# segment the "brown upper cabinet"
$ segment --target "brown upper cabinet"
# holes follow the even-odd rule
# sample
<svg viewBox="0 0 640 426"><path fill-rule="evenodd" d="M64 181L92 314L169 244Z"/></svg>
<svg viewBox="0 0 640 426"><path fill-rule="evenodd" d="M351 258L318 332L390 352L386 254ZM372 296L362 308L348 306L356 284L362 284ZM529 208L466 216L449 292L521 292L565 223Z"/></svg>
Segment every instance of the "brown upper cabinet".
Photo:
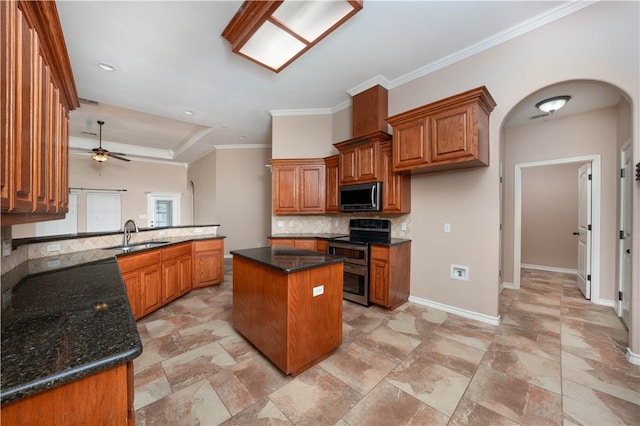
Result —
<svg viewBox="0 0 640 426"><path fill-rule="evenodd" d="M346 185L360 183L365 183L382 181L382 177L380 165L380 146L382 142L390 140L391 136L384 132L374 132L374 133L334 144L339 153L339 169L340 185Z"/></svg>
<svg viewBox="0 0 640 426"><path fill-rule="evenodd" d="M486 88L483 86L388 118L387 122L393 127L393 171L398 172L425 173L484 166L489 166L489 116L496 104Z"/></svg>
<svg viewBox="0 0 640 426"><path fill-rule="evenodd" d="M2 108L0 112L1 144L0 200L3 225L8 225L64 218L68 208L68 112L80 106L55 2L51 1L0 1L2 34L0 38L1 70L0 92Z"/></svg>
<svg viewBox="0 0 640 426"><path fill-rule="evenodd" d="M339 213L339 155L333 155L324 159L325 163L326 182L325 195L325 213Z"/></svg>
<svg viewBox="0 0 640 426"><path fill-rule="evenodd" d="M386 120L388 108L388 93L387 89L379 85L377 85L371 88L353 96L352 99L352 137L356 138L378 132L382 132L387 133L388 126Z"/></svg>
<svg viewBox="0 0 640 426"><path fill-rule="evenodd" d="M323 158L315 159L271 159L272 173L273 213L277 215L286 214L316 214L325 212L325 163Z"/></svg>

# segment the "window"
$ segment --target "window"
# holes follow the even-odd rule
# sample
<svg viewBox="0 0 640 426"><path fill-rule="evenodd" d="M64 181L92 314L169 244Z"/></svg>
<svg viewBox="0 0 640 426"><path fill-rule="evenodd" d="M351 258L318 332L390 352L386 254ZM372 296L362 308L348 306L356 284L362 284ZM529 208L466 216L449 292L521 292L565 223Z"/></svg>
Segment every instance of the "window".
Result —
<svg viewBox="0 0 640 426"><path fill-rule="evenodd" d="M114 193L87 193L87 232L100 232L119 231L121 227L121 198L120 194Z"/></svg>
<svg viewBox="0 0 640 426"><path fill-rule="evenodd" d="M157 227L176 226L180 224L180 219L179 215L180 207L180 194L153 194L148 194L148 227Z"/></svg>

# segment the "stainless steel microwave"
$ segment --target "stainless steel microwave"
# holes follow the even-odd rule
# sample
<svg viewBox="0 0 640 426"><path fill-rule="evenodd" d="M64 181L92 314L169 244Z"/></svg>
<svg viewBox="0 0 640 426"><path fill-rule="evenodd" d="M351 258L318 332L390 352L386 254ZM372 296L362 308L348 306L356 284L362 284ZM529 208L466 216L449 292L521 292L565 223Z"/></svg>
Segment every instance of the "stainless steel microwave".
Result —
<svg viewBox="0 0 640 426"><path fill-rule="evenodd" d="M346 212L373 212L382 211L382 182L376 182L374 183L359 184L340 186L339 199L340 210Z"/></svg>

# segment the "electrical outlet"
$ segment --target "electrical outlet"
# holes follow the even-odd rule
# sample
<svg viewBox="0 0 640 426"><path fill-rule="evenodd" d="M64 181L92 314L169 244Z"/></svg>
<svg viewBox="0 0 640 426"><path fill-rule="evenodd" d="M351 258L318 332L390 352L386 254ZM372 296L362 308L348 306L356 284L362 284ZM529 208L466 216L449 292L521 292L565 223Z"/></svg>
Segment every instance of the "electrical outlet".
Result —
<svg viewBox="0 0 640 426"><path fill-rule="evenodd" d="M276 222L276 226L279 228L285 227L284 226L284 221L279 220L279 221Z"/></svg>
<svg viewBox="0 0 640 426"><path fill-rule="evenodd" d="M450 275L452 279L467 281L469 280L469 266L457 265L452 264L451 267L451 273Z"/></svg>
<svg viewBox="0 0 640 426"><path fill-rule="evenodd" d="M46 248L47 252L60 251L60 244L48 244Z"/></svg>
<svg viewBox="0 0 640 426"><path fill-rule="evenodd" d="M406 231L407 229L407 224L406 222L402 222L401 225L401 230Z"/></svg>
<svg viewBox="0 0 640 426"><path fill-rule="evenodd" d="M337 227L339 226L339 221L337 220L335 220L335 222L334 226Z"/></svg>
<svg viewBox="0 0 640 426"><path fill-rule="evenodd" d="M11 240L6 240L2 241L2 257L5 257L10 255L12 250L12 244Z"/></svg>
<svg viewBox="0 0 640 426"><path fill-rule="evenodd" d="M322 285L318 286L313 288L313 297L315 297L323 294L324 292L324 286Z"/></svg>
<svg viewBox="0 0 640 426"><path fill-rule="evenodd" d="M199 234L203 232L202 228L197 228L193 231L197 234Z"/></svg>
<svg viewBox="0 0 640 426"><path fill-rule="evenodd" d="M294 225L294 221L289 221L289 227L293 227Z"/></svg>
<svg viewBox="0 0 640 426"><path fill-rule="evenodd" d="M60 266L61 262L59 259L55 259L57 260L48 261L47 264L47 269L50 269L55 268Z"/></svg>
<svg viewBox="0 0 640 426"><path fill-rule="evenodd" d="M445 223L444 226L444 232L446 233L450 233L451 231L451 225L449 223Z"/></svg>

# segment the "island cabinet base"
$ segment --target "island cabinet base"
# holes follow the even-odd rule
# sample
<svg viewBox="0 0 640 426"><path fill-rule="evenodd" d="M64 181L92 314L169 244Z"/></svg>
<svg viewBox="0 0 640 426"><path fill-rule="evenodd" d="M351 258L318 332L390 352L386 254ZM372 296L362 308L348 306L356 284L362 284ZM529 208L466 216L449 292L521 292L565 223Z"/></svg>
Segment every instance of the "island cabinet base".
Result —
<svg viewBox="0 0 640 426"><path fill-rule="evenodd" d="M133 363L129 362L102 372L97 373L78 380L7 404L3 406L0 413L2 426L37 425L57 426L76 425L117 425L128 426L135 425L135 419L133 405L134 388L133 383Z"/></svg>
<svg viewBox="0 0 640 426"><path fill-rule="evenodd" d="M298 374L325 358L342 343L342 292L343 262L286 273L242 257L233 256L233 326L280 369L286 374ZM319 294L319 286L323 286L322 294L314 295L314 287Z"/></svg>

